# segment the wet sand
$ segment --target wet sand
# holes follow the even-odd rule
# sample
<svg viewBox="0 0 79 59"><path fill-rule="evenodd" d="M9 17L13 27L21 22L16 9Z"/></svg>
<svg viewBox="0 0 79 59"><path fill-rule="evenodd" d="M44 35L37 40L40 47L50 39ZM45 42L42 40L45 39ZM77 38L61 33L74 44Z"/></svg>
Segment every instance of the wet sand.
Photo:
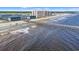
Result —
<svg viewBox="0 0 79 59"><path fill-rule="evenodd" d="M0 36L0 41L1 39L0 43L1 41L0 46L0 50L3 51L75 51L79 50L79 29L66 28L64 27L63 29L59 27L53 27L52 25L52 27L45 25L36 25L36 27L32 28L34 27L30 26L29 33L23 33L13 34L2 36Z"/></svg>

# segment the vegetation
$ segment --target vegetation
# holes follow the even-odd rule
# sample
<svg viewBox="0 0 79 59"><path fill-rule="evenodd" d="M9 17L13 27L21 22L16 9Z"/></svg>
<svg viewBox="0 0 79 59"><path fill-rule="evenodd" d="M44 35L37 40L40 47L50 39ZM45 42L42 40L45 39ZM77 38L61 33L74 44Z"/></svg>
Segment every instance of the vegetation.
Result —
<svg viewBox="0 0 79 59"><path fill-rule="evenodd" d="M29 11L0 11L0 14L5 14L3 13L8 14L31 14L33 12Z"/></svg>

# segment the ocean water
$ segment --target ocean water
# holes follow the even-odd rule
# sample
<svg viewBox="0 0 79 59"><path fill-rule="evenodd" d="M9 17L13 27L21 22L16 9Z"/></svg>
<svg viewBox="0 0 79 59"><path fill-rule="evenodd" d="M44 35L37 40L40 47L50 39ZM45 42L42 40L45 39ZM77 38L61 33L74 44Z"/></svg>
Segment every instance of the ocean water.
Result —
<svg viewBox="0 0 79 59"><path fill-rule="evenodd" d="M71 15L62 17L56 21L52 23L54 23L66 25L79 26L79 14L73 14ZM61 19L61 20L60 21L60 19Z"/></svg>

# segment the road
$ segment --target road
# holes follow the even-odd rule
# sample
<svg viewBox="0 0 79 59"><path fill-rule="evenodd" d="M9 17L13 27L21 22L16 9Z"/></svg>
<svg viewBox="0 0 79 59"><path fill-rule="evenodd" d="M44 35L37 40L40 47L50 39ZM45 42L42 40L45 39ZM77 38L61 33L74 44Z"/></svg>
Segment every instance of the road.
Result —
<svg viewBox="0 0 79 59"><path fill-rule="evenodd" d="M28 27L31 29L27 30L30 32L28 33L23 33L11 34L3 36L0 36L0 50L7 51L5 50L10 51L23 51L21 50L28 51L75 51L79 50L79 15L77 14L73 14L69 16L60 17L55 20L57 21L53 21L53 19L48 20L45 25L41 24L43 25L35 25L35 24L31 26ZM57 25L54 25L55 24Z"/></svg>

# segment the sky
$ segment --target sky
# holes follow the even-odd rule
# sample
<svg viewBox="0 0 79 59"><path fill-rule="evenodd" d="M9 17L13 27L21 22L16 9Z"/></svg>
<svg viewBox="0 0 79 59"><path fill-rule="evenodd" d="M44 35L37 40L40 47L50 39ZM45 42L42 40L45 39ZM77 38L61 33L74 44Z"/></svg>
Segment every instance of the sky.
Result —
<svg viewBox="0 0 79 59"><path fill-rule="evenodd" d="M0 0L0 11L25 11L38 10L43 10L56 11L79 11L79 0Z"/></svg>
<svg viewBox="0 0 79 59"><path fill-rule="evenodd" d="M25 11L38 10L43 10L56 11L79 11L79 0L0 0L0 11ZM50 7L50 8L49 9L49 7Z"/></svg>
<svg viewBox="0 0 79 59"><path fill-rule="evenodd" d="M37 7L50 7L48 6L52 7L56 6L56 7L60 6L58 7L65 7L63 6L70 7L79 7L79 0L0 0L0 7L3 7L1 6L6 7L14 7L12 6L17 7L34 7L32 6Z"/></svg>
<svg viewBox="0 0 79 59"><path fill-rule="evenodd" d="M28 11L37 10L41 10L54 11L79 11L79 7L0 7L0 11Z"/></svg>

